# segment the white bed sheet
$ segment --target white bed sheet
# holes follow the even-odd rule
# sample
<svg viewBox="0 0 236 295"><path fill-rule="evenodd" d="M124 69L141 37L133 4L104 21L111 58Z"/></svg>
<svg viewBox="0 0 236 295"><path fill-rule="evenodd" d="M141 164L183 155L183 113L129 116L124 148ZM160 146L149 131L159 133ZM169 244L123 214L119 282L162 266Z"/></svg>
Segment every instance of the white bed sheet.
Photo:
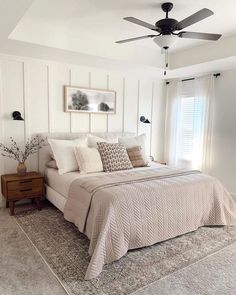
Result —
<svg viewBox="0 0 236 295"><path fill-rule="evenodd" d="M47 181L47 185L58 193L67 198L69 193L70 186L75 179L80 178L92 176L95 176L104 174L105 172L92 173L88 174L82 174L78 171L66 173L67 174L59 175L59 174L57 169L49 168L47 168L45 172L45 176ZM163 166L162 165L151 161L150 166L156 167L161 166ZM135 169L144 170L142 169L147 169L147 167L141 167L139 168L133 168Z"/></svg>

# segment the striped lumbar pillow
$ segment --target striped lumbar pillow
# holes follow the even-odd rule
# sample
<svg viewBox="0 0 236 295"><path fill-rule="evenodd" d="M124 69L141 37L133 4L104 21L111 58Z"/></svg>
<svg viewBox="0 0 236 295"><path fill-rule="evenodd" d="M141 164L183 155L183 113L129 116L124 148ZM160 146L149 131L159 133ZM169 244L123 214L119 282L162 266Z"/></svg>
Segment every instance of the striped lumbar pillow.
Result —
<svg viewBox="0 0 236 295"><path fill-rule="evenodd" d="M134 167L144 167L148 165L148 163L145 158L141 147L139 146L135 146L137 147L129 148L127 149L128 155L133 166Z"/></svg>

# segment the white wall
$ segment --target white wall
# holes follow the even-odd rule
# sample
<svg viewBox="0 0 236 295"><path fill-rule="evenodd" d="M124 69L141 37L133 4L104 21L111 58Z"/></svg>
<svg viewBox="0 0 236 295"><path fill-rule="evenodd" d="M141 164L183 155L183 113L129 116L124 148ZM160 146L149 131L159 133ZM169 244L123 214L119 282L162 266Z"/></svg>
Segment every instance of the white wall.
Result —
<svg viewBox="0 0 236 295"><path fill-rule="evenodd" d="M8 143L10 135L23 145L26 139L34 134L44 132L121 132L123 131L141 133L145 132L148 137L148 147L151 153L156 159L163 160L163 154L164 122L165 106L164 83L165 82L142 77L125 75L121 72L81 66L58 63L22 57L0 55L0 62L1 79L0 92L0 142ZM81 86L115 90L117 93L117 112L115 115L77 114L65 113L64 108L63 85ZM17 163L9 159L0 157L0 174L15 172ZM20 111L25 119L25 121L13 121L11 115L14 110ZM37 159L33 156L27 164L29 170L37 170ZM153 124L151 125L139 123L139 115L147 116Z"/></svg>
<svg viewBox="0 0 236 295"><path fill-rule="evenodd" d="M228 71L222 72L220 77L217 78L215 82L216 84L216 94L215 117L214 123L213 142L214 152L213 165L213 169L212 173L222 181L227 188L232 194L236 196L236 85L235 81L236 73L236 69Z"/></svg>

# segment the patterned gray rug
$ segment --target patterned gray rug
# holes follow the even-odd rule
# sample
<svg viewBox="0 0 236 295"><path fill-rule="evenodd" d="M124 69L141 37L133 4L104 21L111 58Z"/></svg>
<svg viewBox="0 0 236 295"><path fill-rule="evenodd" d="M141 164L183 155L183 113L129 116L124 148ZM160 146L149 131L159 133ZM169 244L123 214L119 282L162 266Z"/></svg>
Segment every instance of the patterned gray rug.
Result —
<svg viewBox="0 0 236 295"><path fill-rule="evenodd" d="M236 227L203 227L194 232L148 247L137 250L128 251L128 254L119 260L105 267L101 275L96 279L89 281L84 281L84 276L90 259L88 255L88 249L89 241L83 234L79 233L76 227L72 224L64 220L62 213L53 207L48 206L41 211L34 210L22 212L15 216L18 223L25 232L58 277L65 288L69 293L74 295L95 294L130 294L136 290L162 278L175 271L185 267L233 243L236 239Z"/></svg>

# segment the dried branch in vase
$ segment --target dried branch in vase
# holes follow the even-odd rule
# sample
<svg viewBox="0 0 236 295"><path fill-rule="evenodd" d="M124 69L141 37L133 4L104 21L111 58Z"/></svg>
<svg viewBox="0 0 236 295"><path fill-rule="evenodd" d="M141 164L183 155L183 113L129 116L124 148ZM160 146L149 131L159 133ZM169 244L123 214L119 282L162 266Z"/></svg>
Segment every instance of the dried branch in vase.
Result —
<svg viewBox="0 0 236 295"><path fill-rule="evenodd" d="M15 140L11 137L10 140L10 145L9 147L5 145L2 143L0 143L0 151L2 156L10 158L24 164L30 155L32 155L38 152L38 150L42 148L45 144L46 143L46 139L41 139L37 136L36 136L31 139L28 139L23 150L21 150Z"/></svg>

